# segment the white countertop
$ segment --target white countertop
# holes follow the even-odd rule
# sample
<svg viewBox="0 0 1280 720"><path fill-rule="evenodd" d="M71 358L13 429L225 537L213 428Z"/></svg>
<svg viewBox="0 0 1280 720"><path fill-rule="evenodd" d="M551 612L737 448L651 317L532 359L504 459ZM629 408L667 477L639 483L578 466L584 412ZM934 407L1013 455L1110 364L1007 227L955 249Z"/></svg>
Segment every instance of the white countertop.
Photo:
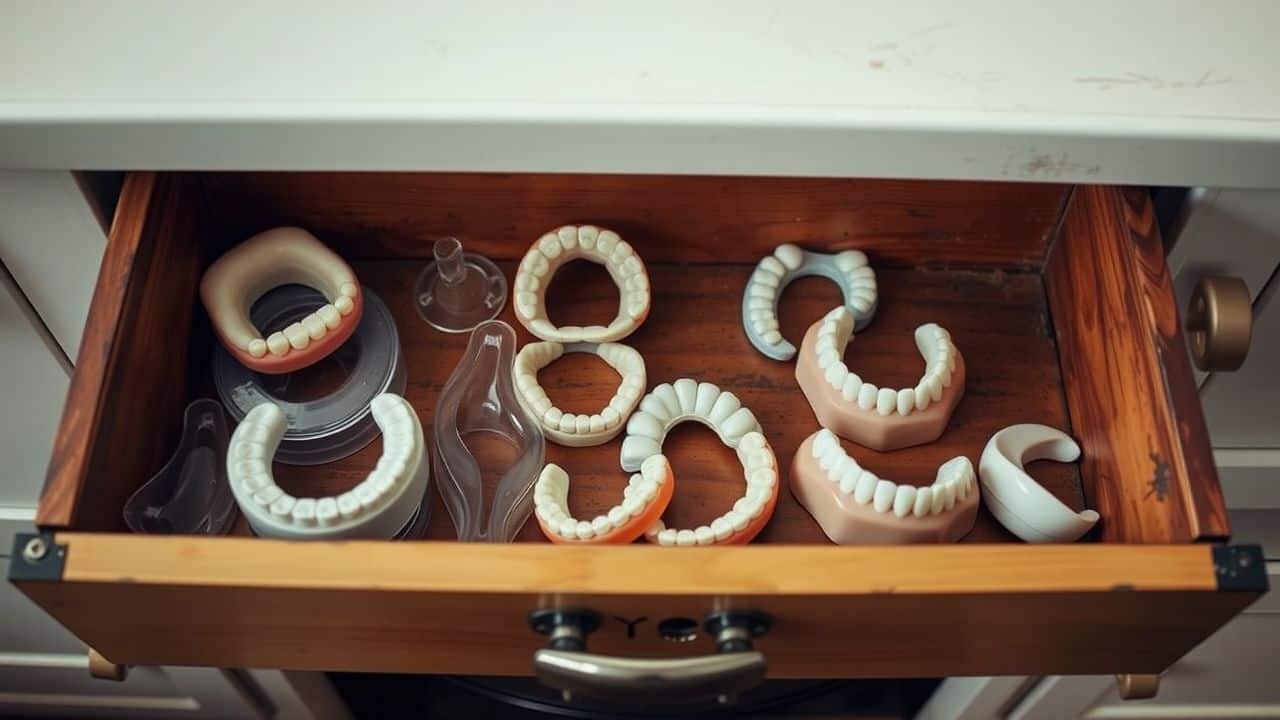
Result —
<svg viewBox="0 0 1280 720"><path fill-rule="evenodd" d="M896 3L741 0L375 2L332 8L317 2L0 0L0 167L98 169L383 169L699 173L956 178L1280 187L1280 3L1083 0L1075 3L907 1Z"/></svg>

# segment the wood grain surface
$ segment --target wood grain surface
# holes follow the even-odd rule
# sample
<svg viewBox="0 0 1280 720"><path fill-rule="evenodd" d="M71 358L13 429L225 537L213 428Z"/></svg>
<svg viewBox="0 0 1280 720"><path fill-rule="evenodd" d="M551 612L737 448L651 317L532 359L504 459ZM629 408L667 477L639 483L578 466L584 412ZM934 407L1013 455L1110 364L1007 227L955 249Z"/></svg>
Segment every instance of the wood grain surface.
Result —
<svg viewBox="0 0 1280 720"><path fill-rule="evenodd" d="M193 320L203 312L196 309L195 288L203 263L203 245L196 236L196 194L190 190L190 177L135 173L126 181L104 255L60 424L36 520L39 525L105 530L122 528L121 510L129 494L162 466L180 436L182 412L189 399L187 351Z"/></svg>
<svg viewBox="0 0 1280 720"><path fill-rule="evenodd" d="M847 442L846 449L863 465L885 478L921 485L931 484L939 464L959 454L975 463L991 434L1014 422L1038 421L1065 428L1069 423L1039 275L1025 273L901 270L880 271L881 307L872 325L851 343L845 357L851 369L877 384L900 386L917 383L924 367L912 337L917 325L935 321L950 330L969 367L967 391L941 440L922 446L882 454ZM626 342L640 351L646 362L650 387L687 376L734 392L757 416L778 456L784 482L794 449L820 427L794 379L793 364L769 360L750 347L740 323L740 296L752 267L735 265L689 266L659 264L649 268L655 295L649 320ZM412 283L421 263L401 260L356 262L356 273L392 308L408 364L408 396L426 429L431 427L436 401L465 346L466 336L439 334L420 320L412 303ZM672 527L696 527L729 510L745 489L737 456L700 423L678 425L664 445L676 473L676 492L665 518ZM566 448L548 442L547 460L562 465L571 475L570 509L579 517L592 517L618 503L629 476L618 465L622 437L593 448ZM550 287L548 303L550 318L561 323L606 322L616 310L617 290L600 266L580 261L563 267ZM564 411L598 412L617 389L618 376L597 358L569 354L544 369L538 376L554 403ZM378 441L353 457L320 467L275 466L276 480L290 493L310 495L343 491L357 484L375 465L382 449ZM786 289L779 308L783 332L798 341L805 328L841 301L835 285L823 279L805 278ZM773 519L755 542L828 543L827 537L788 491L783 492ZM1077 468L1070 464L1037 463L1031 471L1069 506L1084 507ZM1016 541L984 509L968 541ZM433 496L429 538L455 538L452 522L439 498ZM528 522L518 538L527 542L544 540L536 523ZM521 344L533 338L513 318L509 306L502 317L517 327ZM472 449L496 456L501 448Z"/></svg>
<svg viewBox="0 0 1280 720"><path fill-rule="evenodd" d="M593 223L613 229L641 249L646 262L755 262L779 243L794 242L815 249L861 248L872 254L878 266L979 266L1040 268L1068 190L1060 185L847 179L558 174L416 173L217 173L201 175L211 213L227 238L242 239L275 225L303 225L348 258L431 257L431 242L444 235L457 235L467 247L495 258L518 259L534 240L559 225Z"/></svg>
<svg viewBox="0 0 1280 720"><path fill-rule="evenodd" d="M57 541L68 545L66 572L61 583L23 583L21 587L82 638L116 662L507 675L530 675L532 651L546 642L526 626L527 612L540 607L588 606L604 615L604 626L588 640L593 652L642 657L673 657L711 652L706 635L685 646L660 640L654 626L665 616L703 617L714 608L749 608L772 613L776 625L758 644L768 659L770 677L904 677L979 674L1159 672L1255 598L1255 593L1218 592L1208 546L968 545L875 548L755 545L729 548L590 547L432 543L339 542L305 543L233 538L147 538L125 535L59 533ZM641 619L632 638L620 619Z"/></svg>
<svg viewBox="0 0 1280 720"><path fill-rule="evenodd" d="M1230 533L1225 506L1180 325L1178 310L1152 206L1145 191L1083 185L1075 190L1045 273L1071 415L1083 451L1082 466L1086 494L1102 518L1094 533L1105 542L1156 543L1224 540Z"/></svg>

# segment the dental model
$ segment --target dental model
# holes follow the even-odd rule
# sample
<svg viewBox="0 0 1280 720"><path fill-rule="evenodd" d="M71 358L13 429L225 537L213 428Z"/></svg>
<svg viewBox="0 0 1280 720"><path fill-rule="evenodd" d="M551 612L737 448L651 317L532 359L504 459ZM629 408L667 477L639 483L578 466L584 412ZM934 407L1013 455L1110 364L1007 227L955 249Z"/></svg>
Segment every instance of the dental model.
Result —
<svg viewBox="0 0 1280 720"><path fill-rule="evenodd" d="M1062 543L1077 540L1091 529L1101 517L1095 510L1073 511L1027 474L1023 467L1026 462L1045 459L1061 462L1074 462L1080 457L1080 448L1071 437L1054 428L1037 424L1018 424L1000 430L989 440L980 458L979 473L988 509L1005 528L1026 542L1037 543Z"/></svg>
<svg viewBox="0 0 1280 720"><path fill-rule="evenodd" d="M232 435L227 455L228 477L235 499L256 534L267 537L297 539L371 538L386 539L396 537L414 518L425 499L429 470L422 427L412 407L401 397L386 392L374 398L370 405L372 415L383 434L383 453L374 470L354 489L333 497L295 498L275 484L271 469L272 458L288 423L284 412L274 404L264 403L249 411Z"/></svg>
<svg viewBox="0 0 1280 720"><path fill-rule="evenodd" d="M846 306L856 319L854 330L861 331L873 318L877 304L877 287L875 274L863 252L854 249L833 254L806 251L793 244L782 244L758 263L745 288L742 305L742 321L749 341L761 353L775 360L790 360L796 353L796 348L781 335L777 314L778 301L785 287L795 279L806 276L823 276L840 286Z"/></svg>
<svg viewBox="0 0 1280 720"><path fill-rule="evenodd" d="M621 466L628 472L638 471L646 458L661 453L661 447L666 435L672 427L686 421L697 421L713 430L726 446L736 450L744 435L751 432L762 432L760 425L751 411L743 406L733 393L721 390L714 384L684 378L671 383L660 384L641 400L639 408L631 417L627 424L627 433L621 448Z"/></svg>
<svg viewBox="0 0 1280 720"><path fill-rule="evenodd" d="M972 464L963 455L953 458L939 466L934 484L926 487L896 484L860 467L844 450L835 434L825 428L804 439L794 457L791 472L791 488L798 501L811 513L829 539L838 544L881 545L955 542L973 530L979 505L979 492Z"/></svg>
<svg viewBox="0 0 1280 720"><path fill-rule="evenodd" d="M627 337L644 322L650 310L650 283L644 263L629 244L611 230L586 225L582 226L564 226L541 237L528 251L520 263L515 280L515 313L520 322L534 335L543 340L565 343L578 342L612 342ZM557 328L548 319L545 307L545 292L557 269L569 261L580 258L590 260L604 266L618 287L620 298L617 316L607 327L596 325L584 327L570 326Z"/></svg>
<svg viewBox="0 0 1280 720"><path fill-rule="evenodd" d="M779 479L775 454L761 433L752 430L742 437L736 449L739 460L743 466L746 485L744 495L734 503L733 508L709 523L692 530L669 528L659 519L644 535L648 541L664 546L685 546L723 544L745 544L754 539L769 521L776 507L779 490Z"/></svg>
<svg viewBox="0 0 1280 720"><path fill-rule="evenodd" d="M239 362L256 371L269 374L287 373L309 366L328 355L348 339L360 321L363 305L360 286L351 268L338 256L307 231L294 227L281 227L255 235L223 255L206 270L200 284L201 298L220 341ZM289 283L309 286L322 293L327 302L312 313L265 338L249 319L250 308L267 291Z"/></svg>
<svg viewBox="0 0 1280 720"><path fill-rule="evenodd" d="M633 542L658 521L670 502L675 485L669 461L662 455L654 455L644 461L639 472L631 477L629 485L624 489L622 502L589 521L576 519L570 514L567 503L570 481L568 474L558 465L548 464L541 473L534 489L535 516L542 531L553 543L625 544Z"/></svg>
<svg viewBox="0 0 1280 720"><path fill-rule="evenodd" d="M544 341L525 344L516 356L514 367L515 381L522 405L536 418L548 438L561 445L575 447L593 446L608 442L621 432L626 422L640 401L647 383L645 363L639 352L628 346L617 343L562 343ZM537 373L566 353L587 353L597 355L622 377L614 396L600 412L591 415L567 413L554 406L537 379Z"/></svg>
<svg viewBox="0 0 1280 720"><path fill-rule="evenodd" d="M931 442L941 435L964 392L965 368L963 359L947 331L934 323L920 325L915 332L916 345L925 362L925 372L915 387L902 389L880 388L850 371L841 358L853 335L854 317L848 308L838 306L806 331L796 366L796 377L820 424L842 437L876 450L887 451Z"/></svg>

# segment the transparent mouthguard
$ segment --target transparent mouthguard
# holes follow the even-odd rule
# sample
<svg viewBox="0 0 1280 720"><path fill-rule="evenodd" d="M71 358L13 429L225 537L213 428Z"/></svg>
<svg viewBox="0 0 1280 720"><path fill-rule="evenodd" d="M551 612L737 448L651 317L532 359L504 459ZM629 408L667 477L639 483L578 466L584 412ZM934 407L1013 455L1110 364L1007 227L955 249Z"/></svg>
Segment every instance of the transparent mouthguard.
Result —
<svg viewBox="0 0 1280 720"><path fill-rule="evenodd" d="M444 387L434 415L433 427L436 449L433 461L440 492L457 530L459 541L511 542L526 521L532 509L532 488L544 463L545 441L539 426L518 401L513 382L513 368L516 338L513 328L503 321L482 322L472 333L466 351ZM484 511L484 479L498 477L488 515Z"/></svg>

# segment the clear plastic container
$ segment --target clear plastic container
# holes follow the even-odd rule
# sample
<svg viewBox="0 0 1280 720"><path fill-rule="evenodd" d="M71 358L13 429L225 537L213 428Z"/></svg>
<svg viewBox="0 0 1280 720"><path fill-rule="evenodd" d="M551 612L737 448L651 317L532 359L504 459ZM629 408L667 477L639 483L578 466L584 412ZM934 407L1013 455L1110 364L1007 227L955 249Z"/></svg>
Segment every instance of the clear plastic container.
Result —
<svg viewBox="0 0 1280 720"><path fill-rule="evenodd" d="M292 465L318 465L344 458L367 446L379 433L368 406L379 393L388 392L403 395L408 380L395 322L386 305L369 289L363 286L364 312L351 338L330 355L311 366L292 373L271 375L257 373L240 364L219 343L214 351L213 372L216 388L229 414L239 422L250 409L266 401L279 405L288 419L288 427L274 460ZM276 287L261 297L250 310L250 320L266 335L304 317L326 302L322 293L299 284Z"/></svg>
<svg viewBox="0 0 1280 720"><path fill-rule="evenodd" d="M236 515L236 503L228 482L225 463L229 438L227 422L221 405L213 399L203 398L192 402L185 410L183 432L177 449L161 470L137 490L126 502L123 511L124 522L133 532L157 534L223 534L231 527Z"/></svg>
<svg viewBox="0 0 1280 720"><path fill-rule="evenodd" d="M481 323L472 333L468 347L442 391L433 420L435 476L440 493L456 527L459 541L511 542L531 513L533 486L545 460L545 439L538 424L519 402L514 387L513 372L516 338L514 330L505 322L493 320ZM486 477L496 486L489 511L485 513L484 490Z"/></svg>

